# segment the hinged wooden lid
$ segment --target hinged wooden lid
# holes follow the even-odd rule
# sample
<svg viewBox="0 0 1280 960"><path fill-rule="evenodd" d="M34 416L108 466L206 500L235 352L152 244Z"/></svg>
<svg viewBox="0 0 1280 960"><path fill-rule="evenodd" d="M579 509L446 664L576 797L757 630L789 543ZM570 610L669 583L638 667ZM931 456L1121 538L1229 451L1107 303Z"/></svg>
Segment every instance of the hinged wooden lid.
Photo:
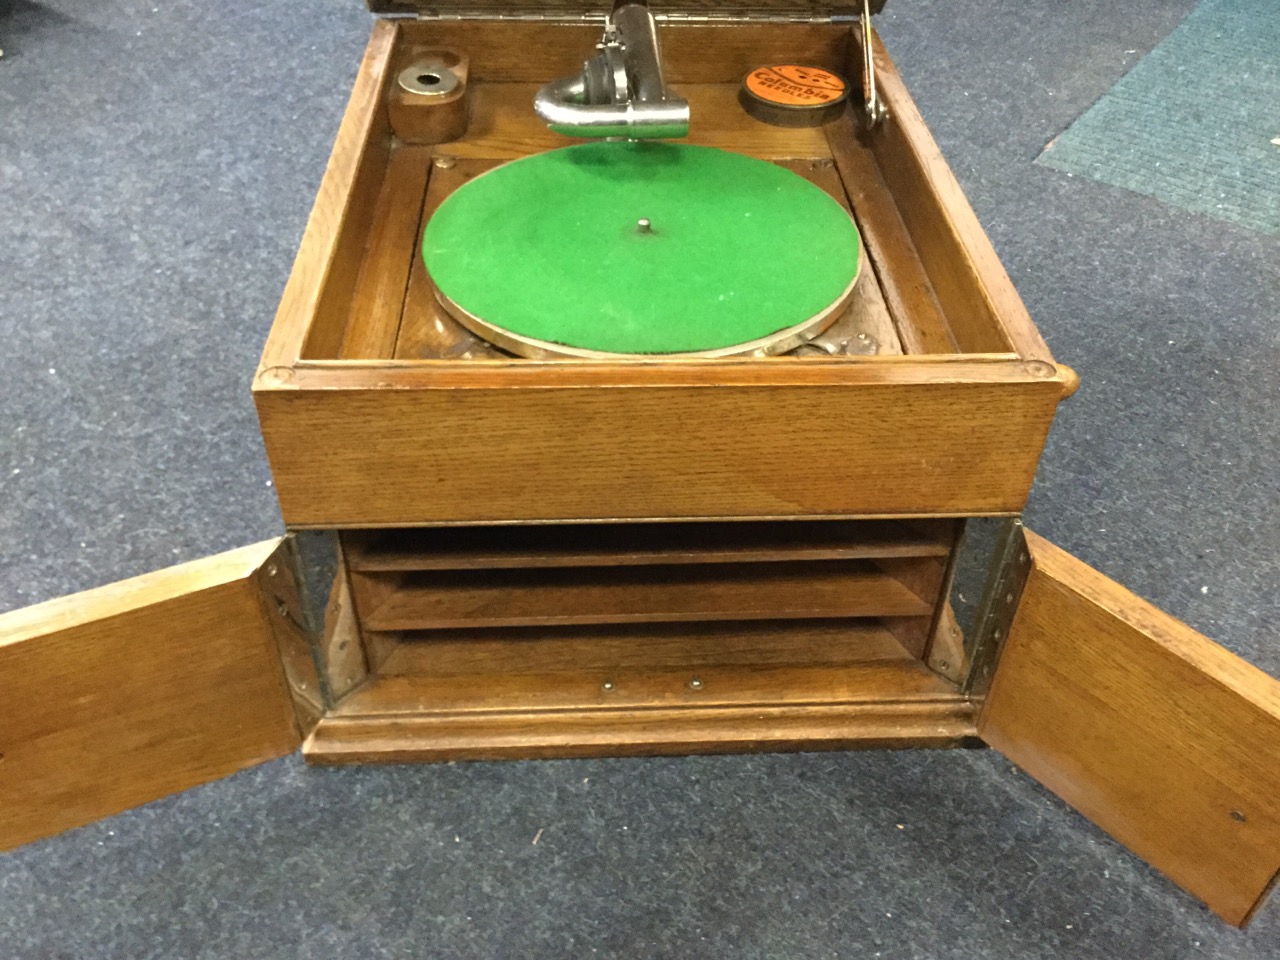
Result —
<svg viewBox="0 0 1280 960"><path fill-rule="evenodd" d="M573 20L602 21L611 4L608 0L513 0L507 3L492 0L367 0L368 8L375 13L417 16L424 19ZM790 21L799 20L838 21L855 19L862 9L860 0L844 4L825 4L811 0L668 0L653 0L651 7L659 20L719 20ZM879 13L888 0L870 0L871 13Z"/></svg>

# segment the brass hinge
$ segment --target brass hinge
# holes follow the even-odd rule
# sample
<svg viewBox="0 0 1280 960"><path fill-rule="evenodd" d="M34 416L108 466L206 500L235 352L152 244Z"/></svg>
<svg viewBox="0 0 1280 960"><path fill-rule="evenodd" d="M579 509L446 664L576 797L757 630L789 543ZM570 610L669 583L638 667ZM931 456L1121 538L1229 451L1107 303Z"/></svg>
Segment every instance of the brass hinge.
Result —
<svg viewBox="0 0 1280 960"><path fill-rule="evenodd" d="M1012 518L1002 529L979 607L974 634L970 672L964 687L965 694L976 700L984 697L994 678L998 663L1019 605L1031 565L1023 524L1019 518Z"/></svg>
<svg viewBox="0 0 1280 960"><path fill-rule="evenodd" d="M333 531L290 531L259 574L267 614L275 632L287 678L300 716L304 711L318 717L365 679L363 650L355 636L358 631L346 576L340 564L338 537Z"/></svg>
<svg viewBox="0 0 1280 960"><path fill-rule="evenodd" d="M300 734L304 737L325 710L328 695L314 661L314 631L308 615L306 591L296 544L293 536L286 536L258 573L258 581L264 603L264 610L276 641L285 677L293 703Z"/></svg>

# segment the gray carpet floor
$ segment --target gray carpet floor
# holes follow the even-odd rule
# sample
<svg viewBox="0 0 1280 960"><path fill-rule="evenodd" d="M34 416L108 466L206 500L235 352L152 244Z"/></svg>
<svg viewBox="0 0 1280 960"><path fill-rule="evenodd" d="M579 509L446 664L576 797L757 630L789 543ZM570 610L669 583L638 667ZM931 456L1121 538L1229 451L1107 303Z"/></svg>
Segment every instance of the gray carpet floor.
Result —
<svg viewBox="0 0 1280 960"><path fill-rule="evenodd" d="M1087 176L1212 217L1268 233L1280 233L1280 94L1280 18L1274 0L1200 0L1192 14L1060 136L1051 141L1036 161L1058 171Z"/></svg>
<svg viewBox="0 0 1280 960"><path fill-rule="evenodd" d="M311 769L291 757L0 857L0 958L505 957L1263 958L1280 956L1280 905L1270 904L1247 933L1231 930L990 751L921 752ZM12 608L256 540L281 530L248 388L370 26L357 1L0 0L0 608ZM1027 516L1032 527L1274 674L1280 674L1280 549L1278 397L1280 240L1033 164L1033 158L1182 20L1192 0L1123 0L1086 6L1047 0L893 0L880 27L936 136L1057 357L1080 371L1083 389L1061 409Z"/></svg>

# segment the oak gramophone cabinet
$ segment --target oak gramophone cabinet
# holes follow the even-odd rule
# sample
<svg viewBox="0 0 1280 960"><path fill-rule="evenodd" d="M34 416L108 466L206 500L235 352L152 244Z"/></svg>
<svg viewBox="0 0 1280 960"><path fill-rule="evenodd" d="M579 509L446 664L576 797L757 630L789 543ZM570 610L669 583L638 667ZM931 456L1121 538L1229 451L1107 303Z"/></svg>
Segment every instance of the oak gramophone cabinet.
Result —
<svg viewBox="0 0 1280 960"><path fill-rule="evenodd" d="M691 107L689 141L786 165L853 212L866 258L847 310L822 336L778 357L521 359L465 330L441 307L417 250L427 220L451 192L498 164L570 142L541 123L531 105L542 84L581 69L605 17L556 0L533 1L516 12L475 3L456 8L383 3L252 389L288 536L0 616L0 848L23 844L297 749L312 763L976 745L992 746L1234 924L1247 922L1280 871L1280 683L1028 531L1018 522L1058 403L1077 389L1076 375L1050 355L880 42L862 16L776 0L744 13L690 0L657 11L667 81ZM739 97L744 75L764 64L806 64L850 79L849 106L821 125L779 125L750 116ZM955 613L952 582L975 553L986 568L986 595L973 617Z"/></svg>

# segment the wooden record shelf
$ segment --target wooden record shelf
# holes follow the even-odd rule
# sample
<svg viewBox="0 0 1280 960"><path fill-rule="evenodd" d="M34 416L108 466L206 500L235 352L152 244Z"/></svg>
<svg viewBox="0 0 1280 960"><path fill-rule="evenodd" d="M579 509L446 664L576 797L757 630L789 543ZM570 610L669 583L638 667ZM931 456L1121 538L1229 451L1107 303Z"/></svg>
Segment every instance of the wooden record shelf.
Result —
<svg viewBox="0 0 1280 960"><path fill-rule="evenodd" d="M342 555L351 593L353 642L364 650L364 675L319 722L306 746L307 757L317 762L636 753L888 745L952 745L974 736L973 707L958 686L926 663L958 526L954 521L818 523L579 525L550 527L418 529L344 533Z"/></svg>
<svg viewBox="0 0 1280 960"><path fill-rule="evenodd" d="M910 522L800 521L785 525L766 523L661 523L623 527L607 525L572 525L354 532L343 534L348 569L355 572L598 566L625 566L831 560L907 557L946 556L950 550L944 523L921 521Z"/></svg>

